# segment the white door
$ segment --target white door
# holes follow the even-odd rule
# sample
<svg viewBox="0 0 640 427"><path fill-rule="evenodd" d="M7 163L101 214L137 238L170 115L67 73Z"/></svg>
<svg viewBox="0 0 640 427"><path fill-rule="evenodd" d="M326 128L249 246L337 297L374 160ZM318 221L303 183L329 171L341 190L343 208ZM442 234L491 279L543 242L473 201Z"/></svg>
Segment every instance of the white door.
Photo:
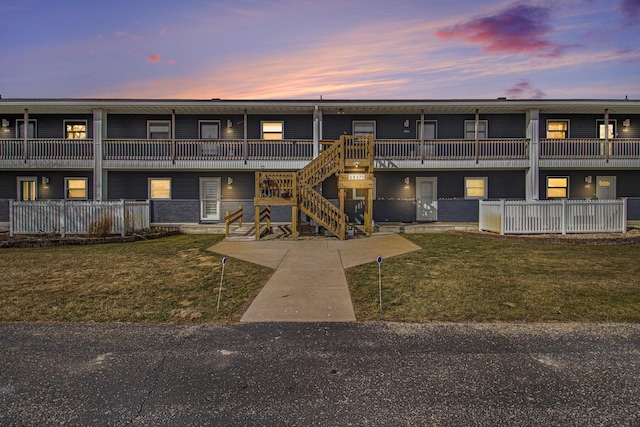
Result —
<svg viewBox="0 0 640 427"><path fill-rule="evenodd" d="M433 177L418 177L416 180L416 221L437 221L437 178Z"/></svg>
<svg viewBox="0 0 640 427"><path fill-rule="evenodd" d="M200 202L201 208L200 219L207 221L220 220L220 196L221 178L200 178Z"/></svg>
<svg viewBox="0 0 640 427"><path fill-rule="evenodd" d="M616 199L616 176L596 176L596 199Z"/></svg>

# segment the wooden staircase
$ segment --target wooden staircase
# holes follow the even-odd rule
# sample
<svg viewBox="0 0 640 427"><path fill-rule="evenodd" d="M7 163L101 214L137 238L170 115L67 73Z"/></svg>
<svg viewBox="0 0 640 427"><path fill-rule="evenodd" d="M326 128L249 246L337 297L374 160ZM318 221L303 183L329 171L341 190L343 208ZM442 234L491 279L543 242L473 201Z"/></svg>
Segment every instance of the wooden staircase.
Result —
<svg viewBox="0 0 640 427"><path fill-rule="evenodd" d="M292 229L295 237L297 209L303 212L317 223L342 240L346 238L347 216L344 211L341 198L340 206L336 206L324 197L315 188L333 174L343 174L349 168L357 168L361 166L366 172L371 173L373 166L373 136L356 137L344 135L338 141L322 142L324 148L319 155L303 168L296 172L256 172L256 195L253 201L257 212L262 205L289 205L293 207L292 218ZM260 220L256 217L256 229L260 228L259 224Z"/></svg>

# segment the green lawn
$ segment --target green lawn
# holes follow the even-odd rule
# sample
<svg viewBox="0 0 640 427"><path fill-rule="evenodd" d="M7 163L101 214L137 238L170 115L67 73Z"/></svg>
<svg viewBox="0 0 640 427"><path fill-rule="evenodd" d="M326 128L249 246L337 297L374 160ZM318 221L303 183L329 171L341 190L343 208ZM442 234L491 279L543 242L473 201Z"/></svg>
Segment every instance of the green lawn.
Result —
<svg viewBox="0 0 640 427"><path fill-rule="evenodd" d="M384 260L382 266L382 312L379 307L378 266L374 263L352 268L346 272L357 319L414 322L443 321L521 321L526 322L549 321L593 321L640 322L640 245L615 246L557 245L542 243L489 239L451 234L406 234L405 237L420 246L421 250L401 256Z"/></svg>

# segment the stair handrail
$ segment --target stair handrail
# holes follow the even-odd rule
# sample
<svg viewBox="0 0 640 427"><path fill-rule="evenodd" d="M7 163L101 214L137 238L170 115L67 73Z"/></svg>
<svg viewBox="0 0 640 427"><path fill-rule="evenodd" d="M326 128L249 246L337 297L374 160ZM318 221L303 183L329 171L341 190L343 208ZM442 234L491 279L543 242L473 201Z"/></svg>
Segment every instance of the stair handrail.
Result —
<svg viewBox="0 0 640 427"><path fill-rule="evenodd" d="M231 212L231 213L227 211L225 215L226 232L225 233L226 237L229 237L229 233L230 225L236 222L239 222L239 225L242 226L243 207L241 204L238 209L235 211Z"/></svg>
<svg viewBox="0 0 640 427"><path fill-rule="evenodd" d="M299 206L301 210L317 222L342 240L345 240L345 229L347 221L347 215L308 184L299 182Z"/></svg>

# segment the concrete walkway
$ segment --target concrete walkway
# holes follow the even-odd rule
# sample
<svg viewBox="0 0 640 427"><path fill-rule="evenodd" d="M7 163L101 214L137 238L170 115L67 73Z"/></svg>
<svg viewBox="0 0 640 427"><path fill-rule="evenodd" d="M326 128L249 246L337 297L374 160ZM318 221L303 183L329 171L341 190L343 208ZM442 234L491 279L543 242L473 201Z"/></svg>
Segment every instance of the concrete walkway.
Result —
<svg viewBox="0 0 640 427"><path fill-rule="evenodd" d="M345 276L343 269L370 262L374 262L379 255L384 259L420 249L420 247L395 234L377 234L372 237L347 240L308 240L288 241L282 240L239 242L224 241L213 246L212 251L275 269L274 273L241 319L241 322L315 322L328 321L333 322L356 321Z"/></svg>

